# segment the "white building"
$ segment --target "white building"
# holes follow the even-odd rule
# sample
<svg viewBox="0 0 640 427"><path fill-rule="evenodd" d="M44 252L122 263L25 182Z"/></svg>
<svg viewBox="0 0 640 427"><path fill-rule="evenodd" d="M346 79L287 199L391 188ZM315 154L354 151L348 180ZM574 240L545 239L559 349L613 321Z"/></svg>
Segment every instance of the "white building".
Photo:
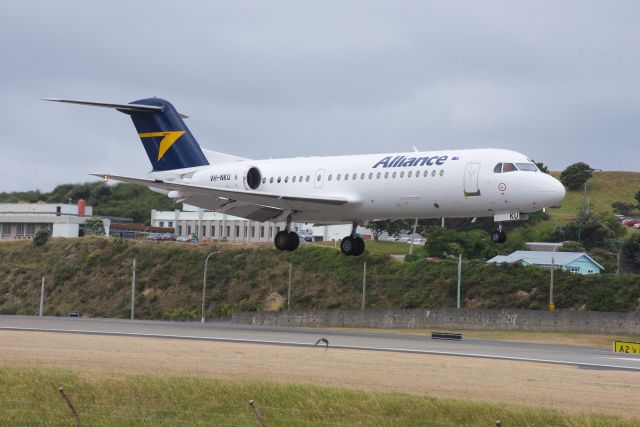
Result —
<svg viewBox="0 0 640 427"><path fill-rule="evenodd" d="M87 218L92 217L92 206L84 206L84 201L76 205L72 204L26 203L0 203L0 240L9 240L32 239L37 232L42 229L50 230L53 237L79 237L83 225ZM108 236L110 221L105 218L104 222L105 230Z"/></svg>
<svg viewBox="0 0 640 427"><path fill-rule="evenodd" d="M167 211L151 210L151 226L158 227L174 227L175 234L184 236L191 235L195 236L200 240L225 240L233 242L272 242L276 232L285 228L286 222L259 222L217 212L202 209L184 204L183 210ZM324 241L339 240L348 235L351 229L350 225L317 226L313 227L307 224L292 222L291 230L296 232L303 238L309 236L315 241ZM372 234L366 229L359 227L357 233L367 236Z"/></svg>

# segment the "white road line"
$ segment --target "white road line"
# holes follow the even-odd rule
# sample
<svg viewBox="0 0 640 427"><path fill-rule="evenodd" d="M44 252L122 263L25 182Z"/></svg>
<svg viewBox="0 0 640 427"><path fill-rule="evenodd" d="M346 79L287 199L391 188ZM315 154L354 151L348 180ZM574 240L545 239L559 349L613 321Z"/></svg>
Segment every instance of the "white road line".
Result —
<svg viewBox="0 0 640 427"><path fill-rule="evenodd" d="M173 335L127 332L72 329L37 328L15 327L0 327L1 330L68 333L138 337L172 339L196 340L226 342L279 345L288 346L313 347L314 344L306 342L265 340L219 337L184 335ZM424 350L388 347L349 346L345 345L330 345L331 348L374 351L383 351L419 354L444 355L450 356L473 357L500 360L522 361L529 362L557 364L597 368L607 368L640 371L640 367L593 363L587 363L565 360L506 356L478 353L451 352L440 350Z"/></svg>

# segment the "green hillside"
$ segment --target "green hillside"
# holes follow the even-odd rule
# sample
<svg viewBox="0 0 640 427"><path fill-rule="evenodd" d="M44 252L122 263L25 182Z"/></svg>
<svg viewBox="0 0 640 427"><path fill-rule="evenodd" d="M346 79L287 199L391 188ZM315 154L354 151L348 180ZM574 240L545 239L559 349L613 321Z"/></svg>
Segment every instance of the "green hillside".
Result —
<svg viewBox="0 0 640 427"><path fill-rule="evenodd" d="M137 317L148 319L194 319L200 316L203 265L206 255L215 250L223 251L210 259L208 279L210 286L207 297L208 316L230 315L234 310L282 310L287 293L288 263L293 263L292 309L360 308L363 261L367 260L367 306L371 308L424 308L455 307L457 263L445 260L435 262L424 259L401 263L385 255L366 254L362 257L345 257L335 248L306 245L291 253L276 251L270 244L247 247L230 244L184 244L172 242L131 241L112 238L85 238L79 239L53 239L40 248L28 241L0 242L0 314L34 314L38 311L40 279L43 274L47 277L45 313L56 316L79 310L84 315L110 317L129 317L132 258L137 259ZM544 309L548 302L549 272L542 269L512 265L497 266L472 261L463 263L463 306L475 308L517 308ZM558 271L556 275L555 296L557 308L630 311L639 310L640 275L601 274L587 277Z"/></svg>
<svg viewBox="0 0 640 427"><path fill-rule="evenodd" d="M614 213L611 204L616 201L622 201L635 202L634 196L640 189L640 173L632 172L595 172L587 184L587 192L589 200L589 205L592 213ZM584 191L568 191L560 209L547 209L550 216L549 221L542 222L539 226L543 229L547 229L560 224L568 222L580 214L584 207ZM553 173L554 176L558 177L560 173Z"/></svg>

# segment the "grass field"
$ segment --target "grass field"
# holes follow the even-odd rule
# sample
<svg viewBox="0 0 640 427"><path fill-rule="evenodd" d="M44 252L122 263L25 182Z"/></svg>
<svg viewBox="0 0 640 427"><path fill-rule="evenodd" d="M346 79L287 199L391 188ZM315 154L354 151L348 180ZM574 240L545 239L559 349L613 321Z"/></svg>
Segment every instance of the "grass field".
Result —
<svg viewBox="0 0 640 427"><path fill-rule="evenodd" d="M260 411L270 426L404 426L414 425L435 426L492 426L498 418L506 426L636 426L638 421L602 415L569 415L554 410L508 405L499 405L398 394L357 391L309 385L289 385L252 381L237 381L181 377L101 373L55 369L0 368L0 386L4 391L1 401L0 425L32 425L65 426L73 425L73 417L57 389L62 385L79 412L83 425L100 426L180 426L205 425L228 426L252 426L259 425L247 401L255 400Z"/></svg>

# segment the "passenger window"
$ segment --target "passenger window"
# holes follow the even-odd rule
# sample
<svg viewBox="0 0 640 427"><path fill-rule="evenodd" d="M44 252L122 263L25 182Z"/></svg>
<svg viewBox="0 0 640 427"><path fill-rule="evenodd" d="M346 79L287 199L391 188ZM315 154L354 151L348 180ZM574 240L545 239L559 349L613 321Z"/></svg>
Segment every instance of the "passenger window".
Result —
<svg viewBox="0 0 640 427"><path fill-rule="evenodd" d="M270 183L273 183L274 182L274 178L272 176L269 180Z"/></svg>
<svg viewBox="0 0 640 427"><path fill-rule="evenodd" d="M318 175L317 176L317 181L320 182L322 177L322 175L320 174Z"/></svg>
<svg viewBox="0 0 640 427"><path fill-rule="evenodd" d="M332 176L333 175L329 174L327 179L329 180L327 181L331 181L332 180Z"/></svg>
<svg viewBox="0 0 640 427"><path fill-rule="evenodd" d="M412 177L412 171L410 171L407 173L407 177L410 178Z"/></svg>
<svg viewBox="0 0 640 427"><path fill-rule="evenodd" d="M494 168L494 173L501 173L502 171L502 163L498 163Z"/></svg>
<svg viewBox="0 0 640 427"><path fill-rule="evenodd" d="M277 183L280 183L281 181L281 177L278 177L277 179Z"/></svg>
<svg viewBox="0 0 640 427"><path fill-rule="evenodd" d="M310 175L307 175L306 178L306 182L309 182L310 180Z"/></svg>
<svg viewBox="0 0 640 427"><path fill-rule="evenodd" d="M298 177L294 176L292 179L292 183L295 183L296 182L296 178Z"/></svg>
<svg viewBox="0 0 640 427"><path fill-rule="evenodd" d="M431 172L431 176L434 177L436 176L436 170L434 170Z"/></svg>
<svg viewBox="0 0 640 427"><path fill-rule="evenodd" d="M377 179L380 179L381 177L381 172L378 172L376 176Z"/></svg>
<svg viewBox="0 0 640 427"><path fill-rule="evenodd" d="M336 178L338 182L341 178L341 174L338 174Z"/></svg>
<svg viewBox="0 0 640 427"><path fill-rule="evenodd" d="M404 171L401 171L400 174L400 178L403 178L404 176Z"/></svg>
<svg viewBox="0 0 640 427"><path fill-rule="evenodd" d="M503 166L503 170L502 168L503 173L506 172L516 171L517 169L513 163L504 163Z"/></svg>
<svg viewBox="0 0 640 427"><path fill-rule="evenodd" d="M443 176L444 174L444 170L441 169L439 173L440 176Z"/></svg>
<svg viewBox="0 0 640 427"><path fill-rule="evenodd" d="M353 173L352 179L355 180L357 179L357 174L355 173Z"/></svg>
<svg viewBox="0 0 640 427"><path fill-rule="evenodd" d="M396 178L396 174L395 170L392 174L392 178L395 179Z"/></svg>
<svg viewBox="0 0 640 427"><path fill-rule="evenodd" d="M365 179L365 174L363 173L361 173L360 179L363 180Z"/></svg>
<svg viewBox="0 0 640 427"><path fill-rule="evenodd" d="M262 182L264 185L266 182L266 177L263 177Z"/></svg>
<svg viewBox="0 0 640 427"><path fill-rule="evenodd" d="M424 177L427 177L429 172L427 171L429 170L425 170L423 174Z"/></svg>
<svg viewBox="0 0 640 427"><path fill-rule="evenodd" d="M288 183L289 178L287 175L284 180L285 183Z"/></svg>
<svg viewBox="0 0 640 427"><path fill-rule="evenodd" d="M369 173L369 179L370 181L373 177L373 173L371 173L373 172Z"/></svg>
<svg viewBox="0 0 640 427"><path fill-rule="evenodd" d="M345 180L345 181L349 179L349 174L345 174L344 178Z"/></svg>
<svg viewBox="0 0 640 427"><path fill-rule="evenodd" d="M302 183L303 181L303 176L300 176L299 178L299 182Z"/></svg>

